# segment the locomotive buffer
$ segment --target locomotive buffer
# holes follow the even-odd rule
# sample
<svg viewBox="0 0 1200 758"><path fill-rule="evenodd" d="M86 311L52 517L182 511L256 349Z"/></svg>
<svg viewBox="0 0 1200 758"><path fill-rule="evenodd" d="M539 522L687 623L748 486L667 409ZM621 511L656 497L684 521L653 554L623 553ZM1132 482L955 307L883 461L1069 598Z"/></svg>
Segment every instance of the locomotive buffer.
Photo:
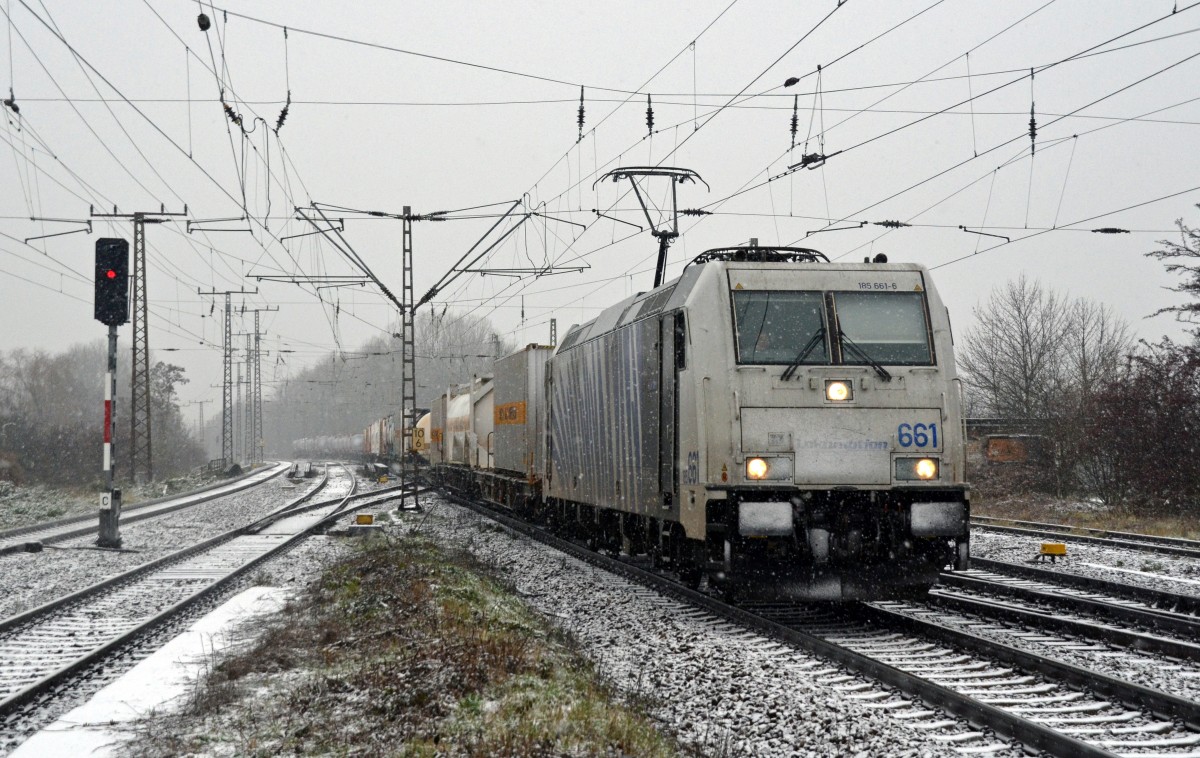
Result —
<svg viewBox="0 0 1200 758"><path fill-rule="evenodd" d="M101 238L95 242L95 270L94 315L96 320L108 326L108 351L104 387L103 467L105 475L105 491L100 497L98 546L118 548L122 545L119 533L119 519L121 507L121 490L114 488L114 471L116 373L117 369L117 327L128 322L128 293L129 244L127 240L118 238Z"/></svg>

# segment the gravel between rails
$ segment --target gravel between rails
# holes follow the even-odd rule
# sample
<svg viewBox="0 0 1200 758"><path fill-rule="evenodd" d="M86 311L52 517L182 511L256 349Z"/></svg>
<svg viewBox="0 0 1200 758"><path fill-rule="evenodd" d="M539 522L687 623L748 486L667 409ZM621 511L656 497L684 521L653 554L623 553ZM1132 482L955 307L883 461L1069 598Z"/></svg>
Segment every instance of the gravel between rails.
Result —
<svg viewBox="0 0 1200 758"><path fill-rule="evenodd" d="M1200 596L1200 561L1190 558L1156 554L1075 542L1067 538L1068 557L1053 564L1046 562L1037 565L1041 568L1176 593ZM976 556L1015 563L1027 562L1037 556L1041 542L1052 540L974 529L971 533L971 553Z"/></svg>
<svg viewBox="0 0 1200 758"><path fill-rule="evenodd" d="M426 513L405 513L399 518L402 529L424 534L444 544L462 546L498 569L518 594L573 635L604 676L625 694L635 697L686 746L706 755L841 756L951 756L959 753L911 723L888 716L880 701L868 702L860 679L828 663L723 621L527 539L511 535L486 519L432 495L424 501ZM902 698L892 692L889 703Z"/></svg>
<svg viewBox="0 0 1200 758"><path fill-rule="evenodd" d="M125 552L91 550L95 538L83 537L48 547L40 553L19 553L0 556L0 570L6 590L0 598L0 618L6 618L109 577L257 519L316 486L316 480L309 480L293 486L286 479L276 478L254 488L163 516L123 526L121 532ZM352 480L336 469L331 474L329 483L319 496L333 498L347 492Z"/></svg>

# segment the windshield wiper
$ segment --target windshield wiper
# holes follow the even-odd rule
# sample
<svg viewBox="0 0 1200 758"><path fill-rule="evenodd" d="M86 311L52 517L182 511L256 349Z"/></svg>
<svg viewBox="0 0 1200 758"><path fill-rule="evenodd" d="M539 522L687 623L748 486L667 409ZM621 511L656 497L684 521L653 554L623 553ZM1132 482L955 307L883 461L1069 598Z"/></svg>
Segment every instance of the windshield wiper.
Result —
<svg viewBox="0 0 1200 758"><path fill-rule="evenodd" d="M860 360L868 364L884 382L890 382L892 378L891 374L881 365L876 361L842 331L838 328L838 335L844 347L848 347L853 354Z"/></svg>
<svg viewBox="0 0 1200 758"><path fill-rule="evenodd" d="M784 381L789 381L803 362L824 339L825 331L824 325L817 330L791 363L787 367L780 378Z"/></svg>

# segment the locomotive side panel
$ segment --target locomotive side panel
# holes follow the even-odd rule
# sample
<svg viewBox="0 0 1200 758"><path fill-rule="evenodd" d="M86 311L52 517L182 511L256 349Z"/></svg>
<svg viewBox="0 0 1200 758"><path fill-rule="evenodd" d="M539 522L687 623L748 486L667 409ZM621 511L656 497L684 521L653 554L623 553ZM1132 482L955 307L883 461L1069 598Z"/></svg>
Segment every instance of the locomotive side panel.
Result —
<svg viewBox="0 0 1200 758"><path fill-rule="evenodd" d="M661 398L659 375L659 319L651 318L630 324L559 353L549 362L552 413L549 422L549 456L548 497L634 513L656 513L662 508L659 484L659 409Z"/></svg>

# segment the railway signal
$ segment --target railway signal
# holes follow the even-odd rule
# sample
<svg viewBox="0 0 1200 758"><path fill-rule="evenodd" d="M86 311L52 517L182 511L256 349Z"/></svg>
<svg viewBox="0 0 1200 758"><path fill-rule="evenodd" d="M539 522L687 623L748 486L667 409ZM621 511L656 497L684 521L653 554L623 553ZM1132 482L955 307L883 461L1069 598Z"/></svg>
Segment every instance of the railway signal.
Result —
<svg viewBox="0 0 1200 758"><path fill-rule="evenodd" d="M128 295L129 265L129 242L119 238L100 238L95 243L95 273L94 318L108 327L108 344L107 367L104 382L103 466L105 475L106 487L100 498L98 545L105 547L120 547L119 520L121 505L121 491L114 488L113 473L114 462L115 398L117 359L117 327L129 321Z"/></svg>
<svg viewBox="0 0 1200 758"><path fill-rule="evenodd" d="M101 238L95 242L95 275L94 316L96 320L111 327L122 325L128 322L129 245L127 240L116 238Z"/></svg>

